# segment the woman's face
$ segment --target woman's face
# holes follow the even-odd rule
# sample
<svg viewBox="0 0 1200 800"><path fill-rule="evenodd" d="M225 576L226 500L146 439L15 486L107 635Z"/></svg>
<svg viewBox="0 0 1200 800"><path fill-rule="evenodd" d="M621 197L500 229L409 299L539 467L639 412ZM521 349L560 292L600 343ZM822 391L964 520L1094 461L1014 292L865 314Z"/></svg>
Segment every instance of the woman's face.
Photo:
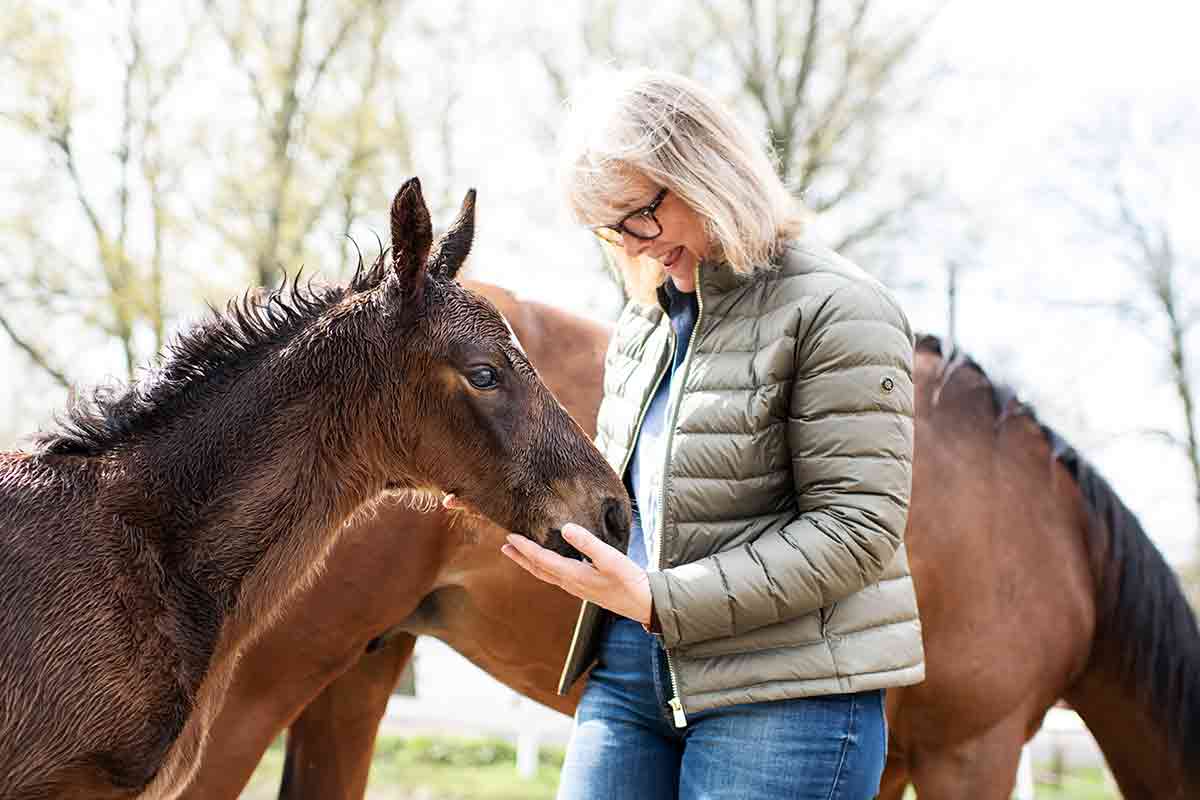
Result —
<svg viewBox="0 0 1200 800"><path fill-rule="evenodd" d="M622 246L628 255L635 258L643 254L658 261L677 289L686 293L695 291L695 267L707 256L709 246L708 238L702 218L674 193L667 191L654 213L662 229L661 234L650 240L639 239L626 231L621 232ZM651 204L660 188L646 183L644 193L645 197L635 201L639 207Z"/></svg>

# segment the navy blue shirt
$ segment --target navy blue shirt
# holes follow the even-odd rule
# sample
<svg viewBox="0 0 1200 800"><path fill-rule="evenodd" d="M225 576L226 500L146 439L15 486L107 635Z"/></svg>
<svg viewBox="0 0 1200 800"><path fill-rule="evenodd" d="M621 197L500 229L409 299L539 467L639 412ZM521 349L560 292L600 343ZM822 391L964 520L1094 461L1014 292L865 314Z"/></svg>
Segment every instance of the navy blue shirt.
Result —
<svg viewBox="0 0 1200 800"><path fill-rule="evenodd" d="M674 360L664 376L648 407L636 442L626 478L634 500L634 513L628 552L630 558L644 568L648 566L661 513L662 493L662 474L665 466L666 416L673 376L683 362L698 315L698 303L695 293L684 293L677 290L669 279L665 285L668 300L668 314L675 338Z"/></svg>

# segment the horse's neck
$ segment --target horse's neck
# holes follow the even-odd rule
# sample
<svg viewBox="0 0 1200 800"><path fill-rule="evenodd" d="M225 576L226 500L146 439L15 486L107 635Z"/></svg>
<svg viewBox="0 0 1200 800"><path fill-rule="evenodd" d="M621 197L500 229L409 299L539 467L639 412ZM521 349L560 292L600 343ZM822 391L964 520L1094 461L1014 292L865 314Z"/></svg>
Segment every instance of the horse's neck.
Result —
<svg viewBox="0 0 1200 800"><path fill-rule="evenodd" d="M173 744L163 768L144 797L148 800L168 800L179 795L197 768L211 724L222 703L240 652L278 618L288 599L312 581L347 518L367 499L372 490L362 477L366 473L353 454L313 448L298 457L293 446L251 468L239 467L225 474L223 485L211 494L210 506L193 528L178 532L173 542L192 573L204 575L220 605L220 634L201 672L202 678L194 687L194 703L183 732ZM323 438L308 428L305 442L320 442ZM206 608L183 609L185 613L205 613Z"/></svg>
<svg viewBox="0 0 1200 800"><path fill-rule="evenodd" d="M1183 790L1186 782L1163 728L1151 716L1148 706L1131 681L1122 679L1114 659L1106 659L1099 649L1093 656L1093 662L1067 694L1065 698L1077 711L1100 746L1126 800L1170 800L1194 797L1199 787Z"/></svg>
<svg viewBox="0 0 1200 800"><path fill-rule="evenodd" d="M1076 462L1077 480L1089 514L1102 522L1107 536L1103 541L1092 529L1090 539L1094 572L1097 576L1096 623L1087 667L1066 698L1075 704L1108 757L1125 797L1200 797L1200 634L1194 614L1174 574L1133 515L1086 463Z"/></svg>
<svg viewBox="0 0 1200 800"><path fill-rule="evenodd" d="M370 486L361 456L349 450L348 437L325 436L319 428L329 417L318 408L307 407L309 419L303 412L281 409L275 414L288 422L266 421L249 408L213 427L180 426L147 443L139 463L146 465L142 475L132 474L132 486L152 485L160 495L157 523L172 562L189 571L203 588L223 603L236 603L256 616L269 612L321 560L341 522L378 487Z"/></svg>

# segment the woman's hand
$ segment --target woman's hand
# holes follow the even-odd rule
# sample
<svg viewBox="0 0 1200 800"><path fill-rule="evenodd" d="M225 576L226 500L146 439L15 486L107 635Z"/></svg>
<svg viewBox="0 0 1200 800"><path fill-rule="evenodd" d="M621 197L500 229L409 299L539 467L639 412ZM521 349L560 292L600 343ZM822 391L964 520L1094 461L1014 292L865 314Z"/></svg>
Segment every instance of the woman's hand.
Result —
<svg viewBox="0 0 1200 800"><path fill-rule="evenodd" d="M503 553L540 580L559 586L571 594L646 625L650 624L651 596L647 573L623 553L604 542L580 525L568 524L562 528L563 538L589 559L591 563L569 559L542 547L528 538L510 533L501 549Z"/></svg>

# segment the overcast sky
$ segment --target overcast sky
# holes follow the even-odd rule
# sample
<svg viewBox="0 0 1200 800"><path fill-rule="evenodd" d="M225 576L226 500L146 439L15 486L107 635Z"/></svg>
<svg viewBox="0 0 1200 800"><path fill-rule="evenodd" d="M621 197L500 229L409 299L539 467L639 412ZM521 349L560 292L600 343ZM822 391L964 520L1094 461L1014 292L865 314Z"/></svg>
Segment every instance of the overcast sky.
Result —
<svg viewBox="0 0 1200 800"><path fill-rule="evenodd" d="M1161 356L1139 332L1103 314L1029 300L1047 298L1113 300L1129 290L1129 280L1112 261L1081 242L1079 232L1043 203L1045 186L1056 182L1068 159L1062 147L1073 123L1085 120L1111 98L1132 99L1148 108L1200 98L1200 65L1195 37L1200 27L1200 3L1163 0L1124 2L954 0L942 14L928 43L927 56L952 68L952 75L938 92L934 114L943 121L938 139L897 137L897 153L942 174L988 234L985 245L967 254L970 270L963 280L959 339L987 368L1014 381L1043 414L1098 464L1170 558L1192 557L1196 523L1185 466L1177 454L1134 433L1144 428L1178 427L1178 412L1163 373ZM459 107L456 170L462 191L472 184L480 190L480 231L472 263L476 275L585 313L609 316L614 298L590 269L595 257L589 237L572 230L548 181L547 141L537 135L523 107L522 94L542 92L532 59L510 48L498 47L465 54L452 66L471 80ZM898 266L906 281L897 289L917 328L941 333L945 328L942 269L958 220L933 221L918 235ZM0 413L27 431L42 421L39 381L8 380L0 387ZM546 3L479 3L478 10L500 32L515 19L548 10ZM1200 219L1195 186L1200 162L1181 153L1182 212ZM10 178L20 170L21 154L7 153L0 176L0 211L24 202ZM11 377L21 361L8 340L0 338L0 370ZM196 86L191 100L222 111L219 87ZM104 3L74 17L81 29L103 25ZM536 237L538 258L529 257L529 220L552 230ZM104 48L103 37L88 37L77 58L88 59L87 47ZM522 198L499 207L488 198ZM373 225L382 230L382 208Z"/></svg>

